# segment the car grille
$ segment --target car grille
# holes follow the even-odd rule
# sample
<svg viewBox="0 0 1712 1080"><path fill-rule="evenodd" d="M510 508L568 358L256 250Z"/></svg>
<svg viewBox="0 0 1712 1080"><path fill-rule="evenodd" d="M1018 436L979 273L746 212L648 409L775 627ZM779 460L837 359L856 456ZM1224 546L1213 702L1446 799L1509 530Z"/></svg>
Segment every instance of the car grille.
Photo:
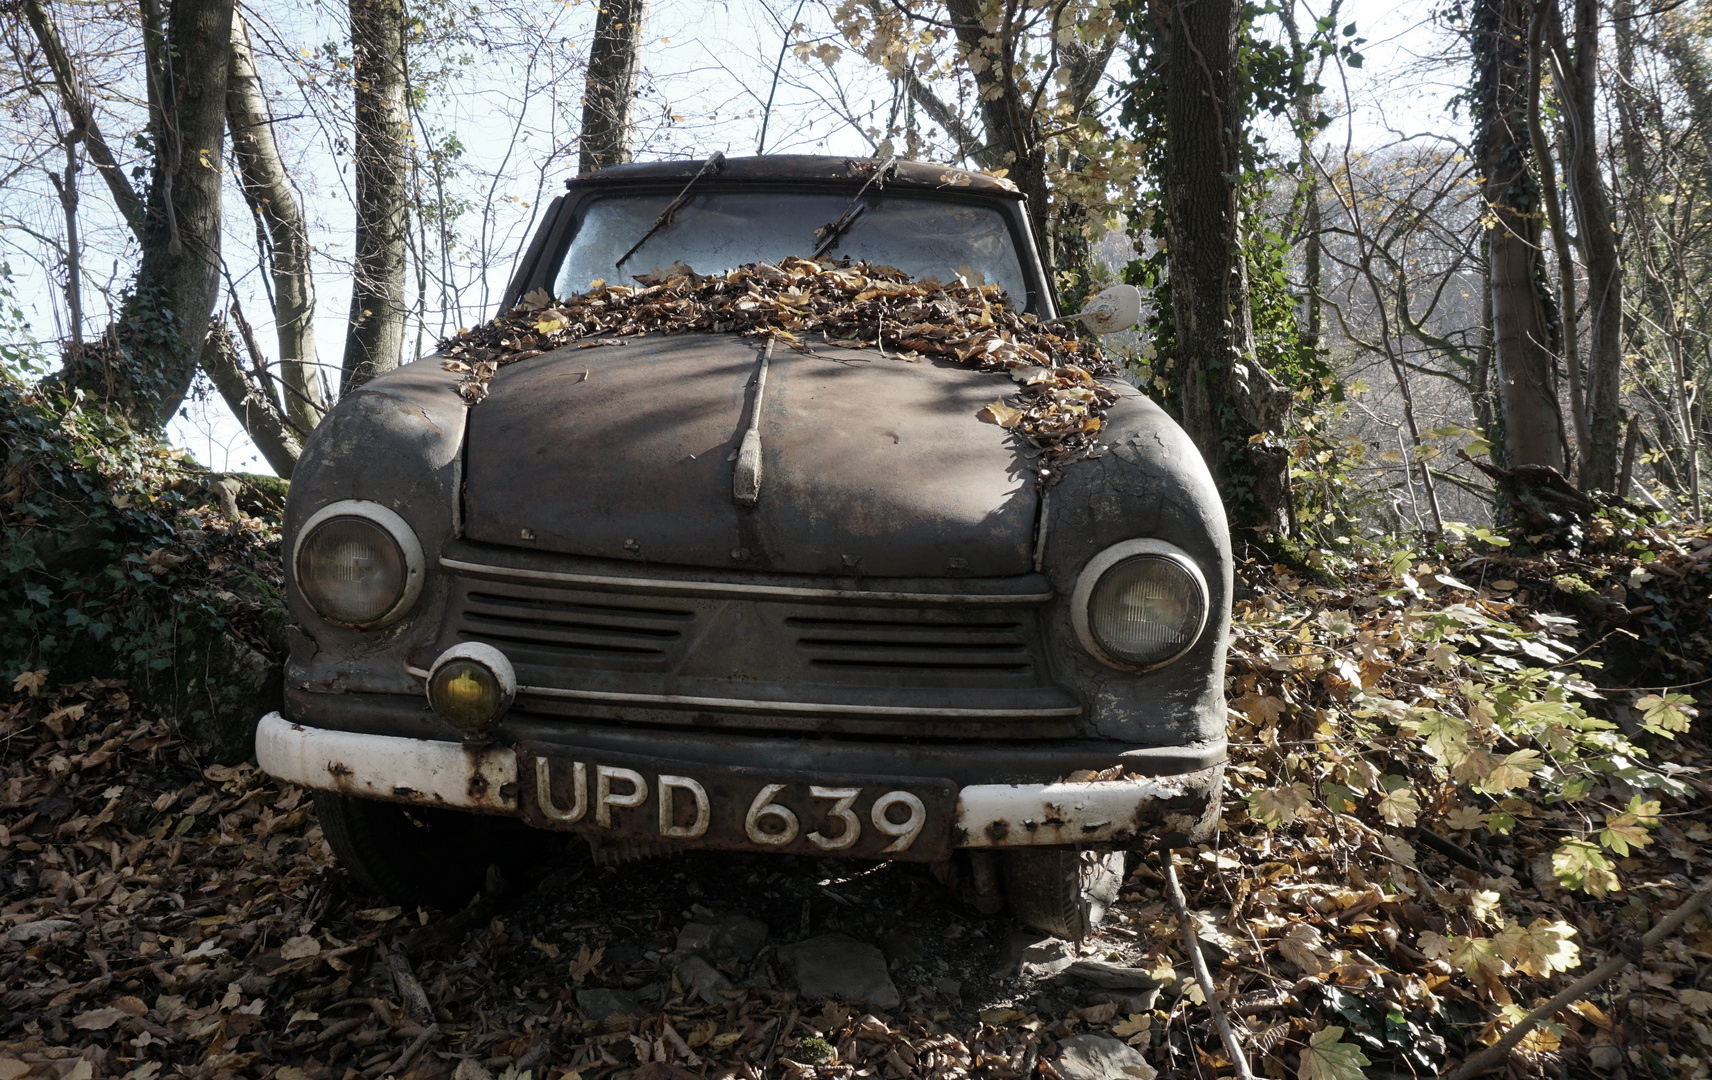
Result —
<svg viewBox="0 0 1712 1080"><path fill-rule="evenodd" d="M545 663L572 661L620 661L630 664L664 664L681 646L685 631L693 626L697 614L691 610L601 602L592 603L536 596L518 596L489 591L467 592L458 633L461 638L495 645L505 651L515 650L524 662Z"/></svg>
<svg viewBox="0 0 1712 1080"><path fill-rule="evenodd" d="M446 618L435 652L461 642L483 642L503 651L518 671L520 707L592 718L669 723L725 724L753 728L803 728L828 731L1022 737L1064 736L1072 731L1077 702L1050 680L1035 607L1000 600L927 606L793 598L645 595L554 582L453 574Z"/></svg>

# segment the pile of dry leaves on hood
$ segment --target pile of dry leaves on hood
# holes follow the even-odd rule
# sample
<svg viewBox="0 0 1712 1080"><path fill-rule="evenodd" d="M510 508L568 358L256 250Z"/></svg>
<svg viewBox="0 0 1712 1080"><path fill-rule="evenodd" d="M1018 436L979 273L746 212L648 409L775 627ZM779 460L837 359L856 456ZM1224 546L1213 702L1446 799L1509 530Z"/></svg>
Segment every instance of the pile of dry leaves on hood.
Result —
<svg viewBox="0 0 1712 1080"><path fill-rule="evenodd" d="M874 348L883 356L917 363L930 356L950 359L984 370L1011 374L1021 390L1013 405L1001 399L981 410L981 419L1017 431L1058 463L1093 447L1115 394L1095 377L1114 374L1092 343L1015 311L999 286L915 279L891 266L788 258L776 265L760 263L705 276L682 264L634 278L638 285L597 283L588 293L557 302L540 289L497 318L439 343L447 369L463 374L458 391L472 405L484 400L498 367L576 344L586 347L650 333L733 333L756 339L772 338L806 352L821 344L841 348Z"/></svg>

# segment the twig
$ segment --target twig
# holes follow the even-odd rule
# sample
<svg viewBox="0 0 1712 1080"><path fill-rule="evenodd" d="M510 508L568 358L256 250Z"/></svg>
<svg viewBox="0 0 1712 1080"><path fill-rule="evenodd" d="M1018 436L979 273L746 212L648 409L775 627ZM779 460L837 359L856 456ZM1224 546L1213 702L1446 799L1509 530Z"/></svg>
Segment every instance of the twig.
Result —
<svg viewBox="0 0 1712 1080"><path fill-rule="evenodd" d="M1173 854L1167 851L1163 860L1168 897L1178 913L1184 949L1189 955L1197 978L1216 1026L1239 1077L1243 1080L1254 1080L1247 1058L1218 999L1211 975L1199 946L1198 937L1174 867Z"/></svg>
<svg viewBox="0 0 1712 1080"><path fill-rule="evenodd" d="M440 1026L436 1023L432 1023L416 1038L397 1060L384 1071L389 1074L398 1074L403 1072L416 1058L426 1046L430 1042L440 1034Z"/></svg>
<svg viewBox="0 0 1712 1080"><path fill-rule="evenodd" d="M401 948L389 947L384 950L385 961L391 972L396 989L404 1001L407 1013L413 1018L425 1023L432 1023L434 1019L433 1010L425 991L412 972L409 961Z"/></svg>
<svg viewBox="0 0 1712 1080"><path fill-rule="evenodd" d="M1424 845L1469 868L1483 872L1494 877L1505 877L1505 872L1488 860L1423 827L1416 826L1415 833Z"/></svg>
<svg viewBox="0 0 1712 1080"><path fill-rule="evenodd" d="M1645 951L1669 937L1691 916L1712 899L1712 877L1707 877L1697 891L1641 938L1641 948L1632 955L1618 950L1596 968L1523 1018L1496 1043L1469 1058L1446 1076L1443 1080L1467 1080L1501 1064L1527 1033L1627 967Z"/></svg>

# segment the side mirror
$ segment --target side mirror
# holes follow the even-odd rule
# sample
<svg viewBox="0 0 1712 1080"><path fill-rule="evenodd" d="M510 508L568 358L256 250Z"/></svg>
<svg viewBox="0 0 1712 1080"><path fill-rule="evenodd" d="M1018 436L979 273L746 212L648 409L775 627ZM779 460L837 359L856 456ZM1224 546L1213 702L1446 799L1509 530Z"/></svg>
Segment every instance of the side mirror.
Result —
<svg viewBox="0 0 1712 1080"><path fill-rule="evenodd" d="M1119 284L1110 287L1097 294L1075 318L1079 319L1090 332L1101 335L1114 333L1133 328L1139 321L1142 299L1139 289L1129 284Z"/></svg>

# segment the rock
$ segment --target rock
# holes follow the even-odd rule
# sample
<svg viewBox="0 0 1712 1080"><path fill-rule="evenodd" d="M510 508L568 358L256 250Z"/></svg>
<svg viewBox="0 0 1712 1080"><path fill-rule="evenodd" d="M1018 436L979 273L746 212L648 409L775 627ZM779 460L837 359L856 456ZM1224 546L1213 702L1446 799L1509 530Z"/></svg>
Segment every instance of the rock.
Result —
<svg viewBox="0 0 1712 1080"><path fill-rule="evenodd" d="M779 958L794 975L800 994L806 999L836 998L847 1000L865 1000L873 1009L888 1010L897 1008L902 998L889 976L885 958L880 949L841 934L827 934L779 948Z"/></svg>
<svg viewBox="0 0 1712 1080"><path fill-rule="evenodd" d="M12 942L23 944L30 944L47 938L56 933L76 928L79 924L73 920L49 918L24 923L14 927L7 934L7 939Z"/></svg>
<svg viewBox="0 0 1712 1080"><path fill-rule="evenodd" d="M1071 966L1075 961L1074 946L1067 942L1035 931L1017 931L1008 938L1005 958L994 972L995 977L1003 979L1022 977L1042 978L1056 974Z"/></svg>
<svg viewBox="0 0 1712 1080"><path fill-rule="evenodd" d="M181 735L203 745L209 760L231 766L253 757L255 731L263 714L283 707L283 666L230 633L221 633L179 650L172 672L178 693L174 711Z"/></svg>
<svg viewBox="0 0 1712 1080"><path fill-rule="evenodd" d="M755 958L767 939L769 927L763 922L738 913L725 913L717 916L704 917L686 924L679 934L676 949L680 955L699 954L716 960L737 959L747 963Z"/></svg>
<svg viewBox="0 0 1712 1080"><path fill-rule="evenodd" d="M733 985L728 977L699 956L692 956L680 963L677 968L678 975L683 984L693 989L698 997L705 1003L711 1005L725 1005L725 1000L718 991L732 989Z"/></svg>
<svg viewBox="0 0 1712 1080"><path fill-rule="evenodd" d="M643 1007L633 995L625 991L596 988L576 991L577 1004L591 1020L603 1020L612 1014L623 1013L639 1017L644 1015Z"/></svg>
<svg viewBox="0 0 1712 1080"><path fill-rule="evenodd" d="M477 1059L465 1059L460 1061L453 1075L453 1080L493 1080L492 1073Z"/></svg>
<svg viewBox="0 0 1712 1080"><path fill-rule="evenodd" d="M1146 971L1133 967L1099 961L1075 961L1066 966L1065 974L1104 989L1124 989L1145 990L1158 988L1161 984Z"/></svg>
<svg viewBox="0 0 1712 1080"><path fill-rule="evenodd" d="M934 979L934 987L941 996L953 1001L961 1000L962 990L962 983L957 979L945 976Z"/></svg>
<svg viewBox="0 0 1712 1080"><path fill-rule="evenodd" d="M1060 1044L1060 1053L1052 1064L1066 1080L1153 1080L1158 1074L1138 1051L1115 1038L1094 1034L1083 1034L1063 1040Z"/></svg>

